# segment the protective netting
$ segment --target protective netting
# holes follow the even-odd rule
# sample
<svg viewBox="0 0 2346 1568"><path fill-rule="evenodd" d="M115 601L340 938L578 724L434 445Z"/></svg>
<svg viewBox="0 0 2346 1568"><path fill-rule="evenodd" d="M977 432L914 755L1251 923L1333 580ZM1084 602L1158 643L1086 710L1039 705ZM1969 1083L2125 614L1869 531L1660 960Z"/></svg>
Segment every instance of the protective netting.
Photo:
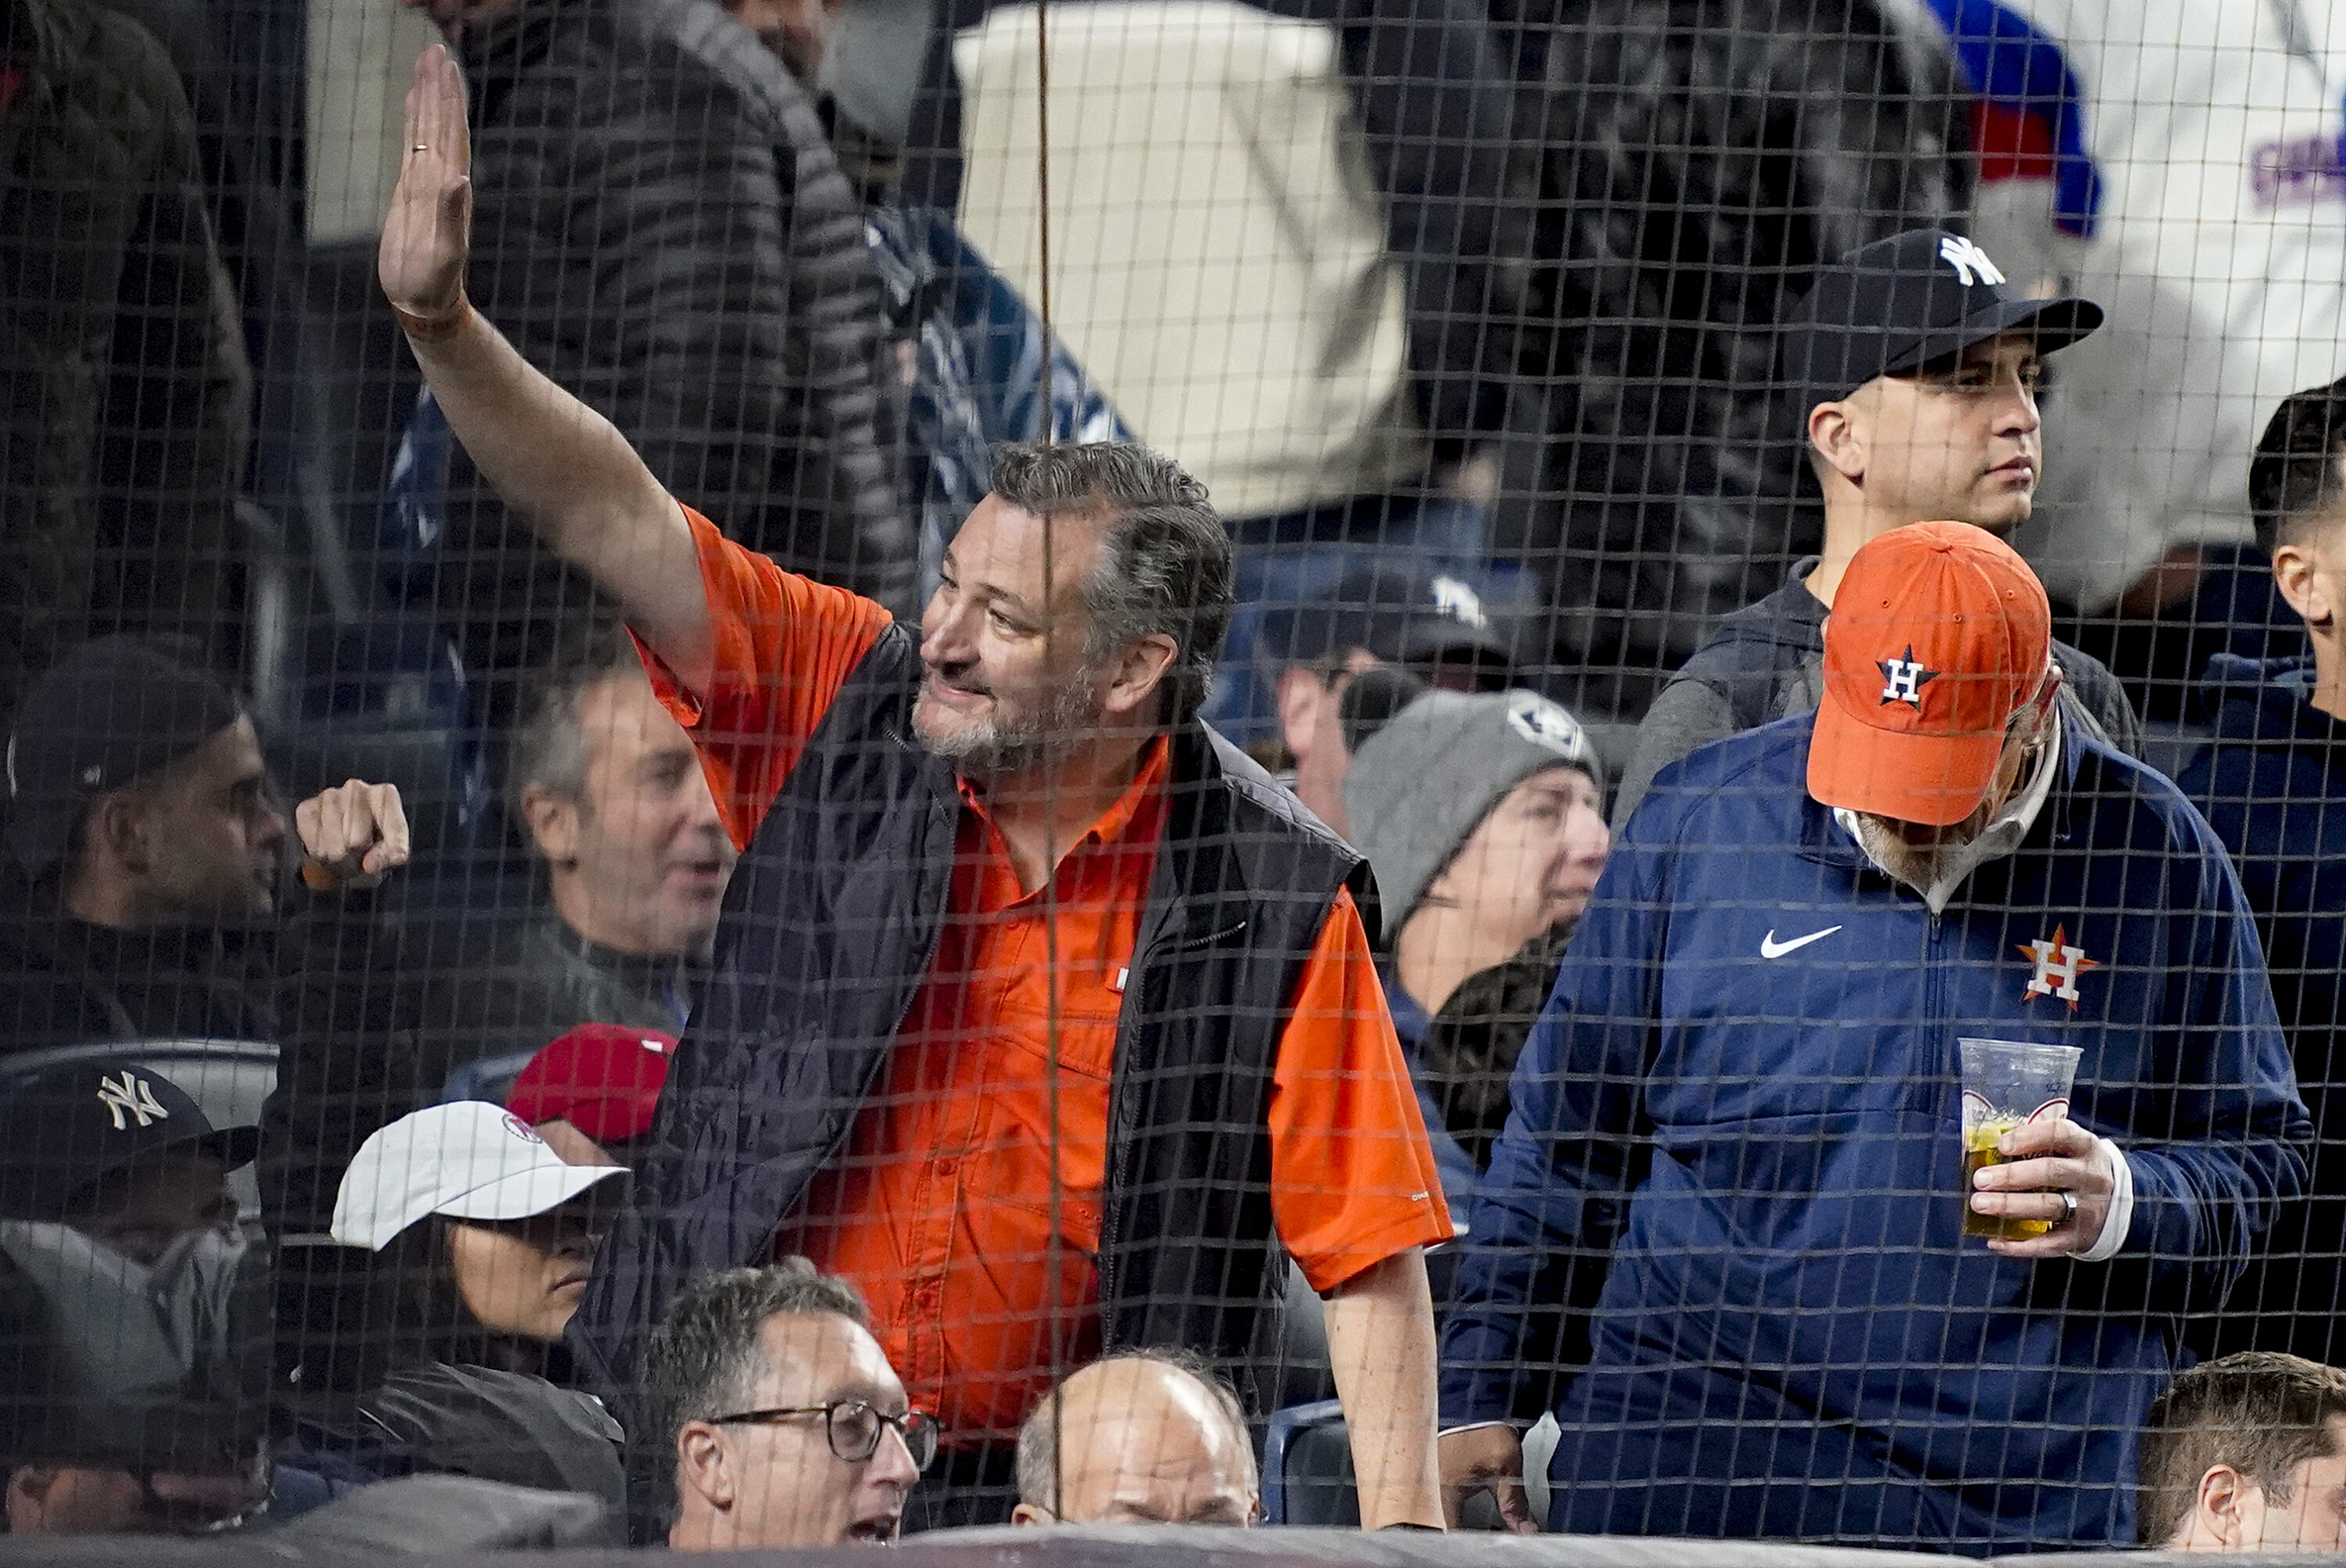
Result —
<svg viewBox="0 0 2346 1568"><path fill-rule="evenodd" d="M2346 1541L2346 1177L2331 1059L2346 965L2346 8L2306 0L0 0L0 1469L11 1532L255 1528L336 1505L362 1533L399 1512L688 1547L827 1544L978 1522L1499 1525L1986 1553L2115 1544L2280 1549Z"/></svg>

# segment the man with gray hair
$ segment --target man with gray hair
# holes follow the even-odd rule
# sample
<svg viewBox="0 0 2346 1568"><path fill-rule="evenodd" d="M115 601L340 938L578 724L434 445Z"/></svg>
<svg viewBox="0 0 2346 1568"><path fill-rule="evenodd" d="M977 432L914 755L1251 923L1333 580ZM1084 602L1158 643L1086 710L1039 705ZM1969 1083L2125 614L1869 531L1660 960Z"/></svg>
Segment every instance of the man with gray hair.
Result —
<svg viewBox="0 0 2346 1568"><path fill-rule="evenodd" d="M1423 1250L1453 1229L1355 901L1360 859L1197 717L1232 608L1228 533L1199 486L1167 457L1127 443L1009 449L950 547L917 637L874 602L781 570L677 503L612 426L529 366L465 300L465 106L454 62L432 49L416 65L402 174L380 247L381 280L454 431L518 516L619 603L663 702L693 738L742 860L636 1184L569 1334L582 1378L641 1431L630 1377L642 1333L690 1275L793 1252L856 1283L872 1303L877 1339L944 1431L946 1453L918 1522L993 1522L1008 1515L1017 1428L1064 1367L1135 1345L1181 1345L1229 1368L1252 1365L1260 1303L1279 1298L1283 1253L1321 1297L1368 1525L1441 1523L1433 1442L1433 1335Z"/></svg>
<svg viewBox="0 0 2346 1568"><path fill-rule="evenodd" d="M902 1384L869 1331L865 1303L851 1285L795 1257L770 1266L729 1269L699 1277L678 1293L645 1345L641 1396L655 1441L645 1445L669 1480L675 1507L666 1540L673 1550L720 1551L882 1543L894 1540L911 1486L936 1451L934 1418L909 1407Z"/></svg>
<svg viewBox="0 0 2346 1568"><path fill-rule="evenodd" d="M1242 1408L1231 1388L1198 1358L1177 1351L1140 1350L1103 1359L1067 1376L1038 1406L1021 1429L1015 1458L1019 1499L1012 1522L1019 1525L1162 1523L1245 1527L1256 1522L1260 1500L1259 1474Z"/></svg>

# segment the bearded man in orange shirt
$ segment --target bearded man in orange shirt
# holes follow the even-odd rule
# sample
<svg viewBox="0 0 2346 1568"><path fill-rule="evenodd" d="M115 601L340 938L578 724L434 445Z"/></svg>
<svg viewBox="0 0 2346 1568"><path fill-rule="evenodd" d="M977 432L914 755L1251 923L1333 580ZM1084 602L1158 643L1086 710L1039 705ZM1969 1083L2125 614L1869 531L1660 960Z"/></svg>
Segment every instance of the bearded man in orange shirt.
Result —
<svg viewBox="0 0 2346 1568"><path fill-rule="evenodd" d="M525 363L464 298L467 201L462 84L437 47L417 62L402 176L382 240L382 281L453 429L510 507L621 603L661 698L693 736L741 859L706 987L676 1058L627 1213L606 1243L570 1339L584 1379L624 1414L641 1335L686 1276L794 1253L856 1283L913 1400L942 1420L948 1489L985 1502L940 1515L959 1522L1007 1515L1015 1429L1060 1370L1107 1350L1175 1345L1246 1376L1287 1257L1325 1301L1331 1374L1347 1411L1365 1524L1438 1526L1432 1314L1421 1249L1453 1234L1409 1076L1377 983L1355 891L1368 887L1357 856L1197 718L1232 602L1228 535L1198 487L1168 459L1129 443L1005 451L990 494L958 533L917 636L872 602L780 570L676 503L610 426Z"/></svg>

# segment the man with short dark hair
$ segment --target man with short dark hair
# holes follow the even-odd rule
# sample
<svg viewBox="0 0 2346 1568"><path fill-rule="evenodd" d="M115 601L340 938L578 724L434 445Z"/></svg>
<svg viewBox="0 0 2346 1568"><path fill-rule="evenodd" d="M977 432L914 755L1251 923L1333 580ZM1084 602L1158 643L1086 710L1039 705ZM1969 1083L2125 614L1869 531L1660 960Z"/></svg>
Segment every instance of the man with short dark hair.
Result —
<svg viewBox="0 0 2346 1568"><path fill-rule="evenodd" d="M1811 467L1824 494L1823 555L1797 563L1785 587L1724 618L1658 695L1641 723L1613 810L1616 827L1627 821L1661 769L1708 742L1816 708L1821 690L1822 626L1850 558L1872 537L1924 520L1964 522L2003 537L2029 519L2043 461L2037 394L2045 355L2086 337L2103 321L2101 307L2082 299L2030 299L2011 289L1996 264L1973 239L1936 229L1913 230L1855 249L1821 274L1784 326L1783 371ZM2134 756L2141 751L2141 727L2116 679L2093 657L2056 641L2064 713L2084 732Z"/></svg>
<svg viewBox="0 0 2346 1568"><path fill-rule="evenodd" d="M2198 697L2214 737L2177 776L2229 850L2263 941L2278 1007L2317 1135L2305 1202L2285 1213L2227 1309L2209 1328L2216 1349L2287 1350L2324 1364L2346 1357L2346 1338L2335 1325L2346 1273L2346 1057L2341 1055L2341 1009L2346 998L2346 382L2294 392L2270 418L2248 476L2258 538L2281 596L2304 621L2309 652L2260 661L2220 653L2209 662Z"/></svg>
<svg viewBox="0 0 2346 1568"><path fill-rule="evenodd" d="M2175 1319L2223 1298L2276 1211L2299 1192L2308 1135L2250 919L2223 850L2176 787L2068 722L2043 587L2010 546L1965 524L1925 522L1876 536L1851 557L1825 630L1824 700L1817 711L1719 742L1667 769L1620 836L1515 1072L1511 1112L1479 1188L1443 1349L1444 1476L1463 1493L1493 1483L1524 1525L1517 1423L1539 1415L1538 1325L1599 1268L1588 1362L1559 1391L1550 1523L1564 1532L1823 1541L1969 1551L2131 1541L2133 1436L2176 1360ZM1974 1114L1961 1041L2055 1043L2075 1049L2073 1079L2001 1119Z"/></svg>
<svg viewBox="0 0 2346 1568"><path fill-rule="evenodd" d="M2346 1551L2346 1372L2287 1354L2246 1351L2184 1371L2152 1407L2140 1450L2137 1524L2139 1544L2154 1550L2218 1553Z"/></svg>
<svg viewBox="0 0 2346 1568"><path fill-rule="evenodd" d="M569 1337L589 1386L623 1403L643 1330L691 1273L793 1252L855 1282L873 1303L879 1339L951 1444L929 1519L958 1522L1006 1516L1015 1431L1061 1367L1107 1349L1167 1342L1248 1366L1282 1250L1321 1294L1369 1524L1440 1522L1432 1458L1433 1317L1421 1250L1452 1230L1352 889L1359 860L1195 715L1231 612L1229 542L1200 488L1166 457L1127 443L1005 449L988 494L960 529L916 639L876 604L780 570L676 503L613 429L531 369L464 299L464 98L452 62L433 50L417 62L403 173L380 249L382 283L458 438L544 541L620 600L663 699L694 737L744 862L635 1188Z"/></svg>
<svg viewBox="0 0 2346 1568"><path fill-rule="evenodd" d="M112 1039L209 1038L274 1041L278 1023L268 938L277 915L287 823L272 795L254 726L235 697L176 647L118 636L80 645L35 682L10 721L6 738L6 848L13 891L0 935L0 1052Z"/></svg>
<svg viewBox="0 0 2346 1568"><path fill-rule="evenodd" d="M1019 1431L1016 1465L1019 1499L1013 1523L1251 1525L1260 1512L1260 1479L1242 1406L1231 1388L1198 1358L1173 1351L1140 1350L1106 1358L1068 1375L1037 1406Z"/></svg>
<svg viewBox="0 0 2346 1568"><path fill-rule="evenodd" d="M764 1267L727 1269L693 1279L673 1297L645 1345L642 1398L661 1472L672 1478L673 1512L666 1541L673 1550L729 1551L885 1543L895 1539L906 1497L936 1448L934 1417L909 1408L902 1385L869 1330L866 1306L852 1286L796 1257Z"/></svg>

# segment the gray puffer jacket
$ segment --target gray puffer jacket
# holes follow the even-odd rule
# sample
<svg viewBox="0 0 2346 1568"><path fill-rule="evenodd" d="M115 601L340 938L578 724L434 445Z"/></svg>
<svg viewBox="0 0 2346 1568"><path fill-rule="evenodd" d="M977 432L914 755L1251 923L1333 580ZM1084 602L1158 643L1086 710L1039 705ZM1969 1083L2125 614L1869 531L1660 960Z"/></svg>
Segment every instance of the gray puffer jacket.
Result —
<svg viewBox="0 0 2346 1568"><path fill-rule="evenodd" d="M891 463L878 376L885 333L880 282L863 240L862 203L842 173L813 101L766 46L708 0L528 0L467 32L462 53L474 104L474 300L528 360L613 421L668 489L740 542L792 569L911 610L917 546ZM450 615L481 667L505 671L538 662L563 603L584 602L575 582L559 601L546 593L551 567L461 463L452 484Z"/></svg>

